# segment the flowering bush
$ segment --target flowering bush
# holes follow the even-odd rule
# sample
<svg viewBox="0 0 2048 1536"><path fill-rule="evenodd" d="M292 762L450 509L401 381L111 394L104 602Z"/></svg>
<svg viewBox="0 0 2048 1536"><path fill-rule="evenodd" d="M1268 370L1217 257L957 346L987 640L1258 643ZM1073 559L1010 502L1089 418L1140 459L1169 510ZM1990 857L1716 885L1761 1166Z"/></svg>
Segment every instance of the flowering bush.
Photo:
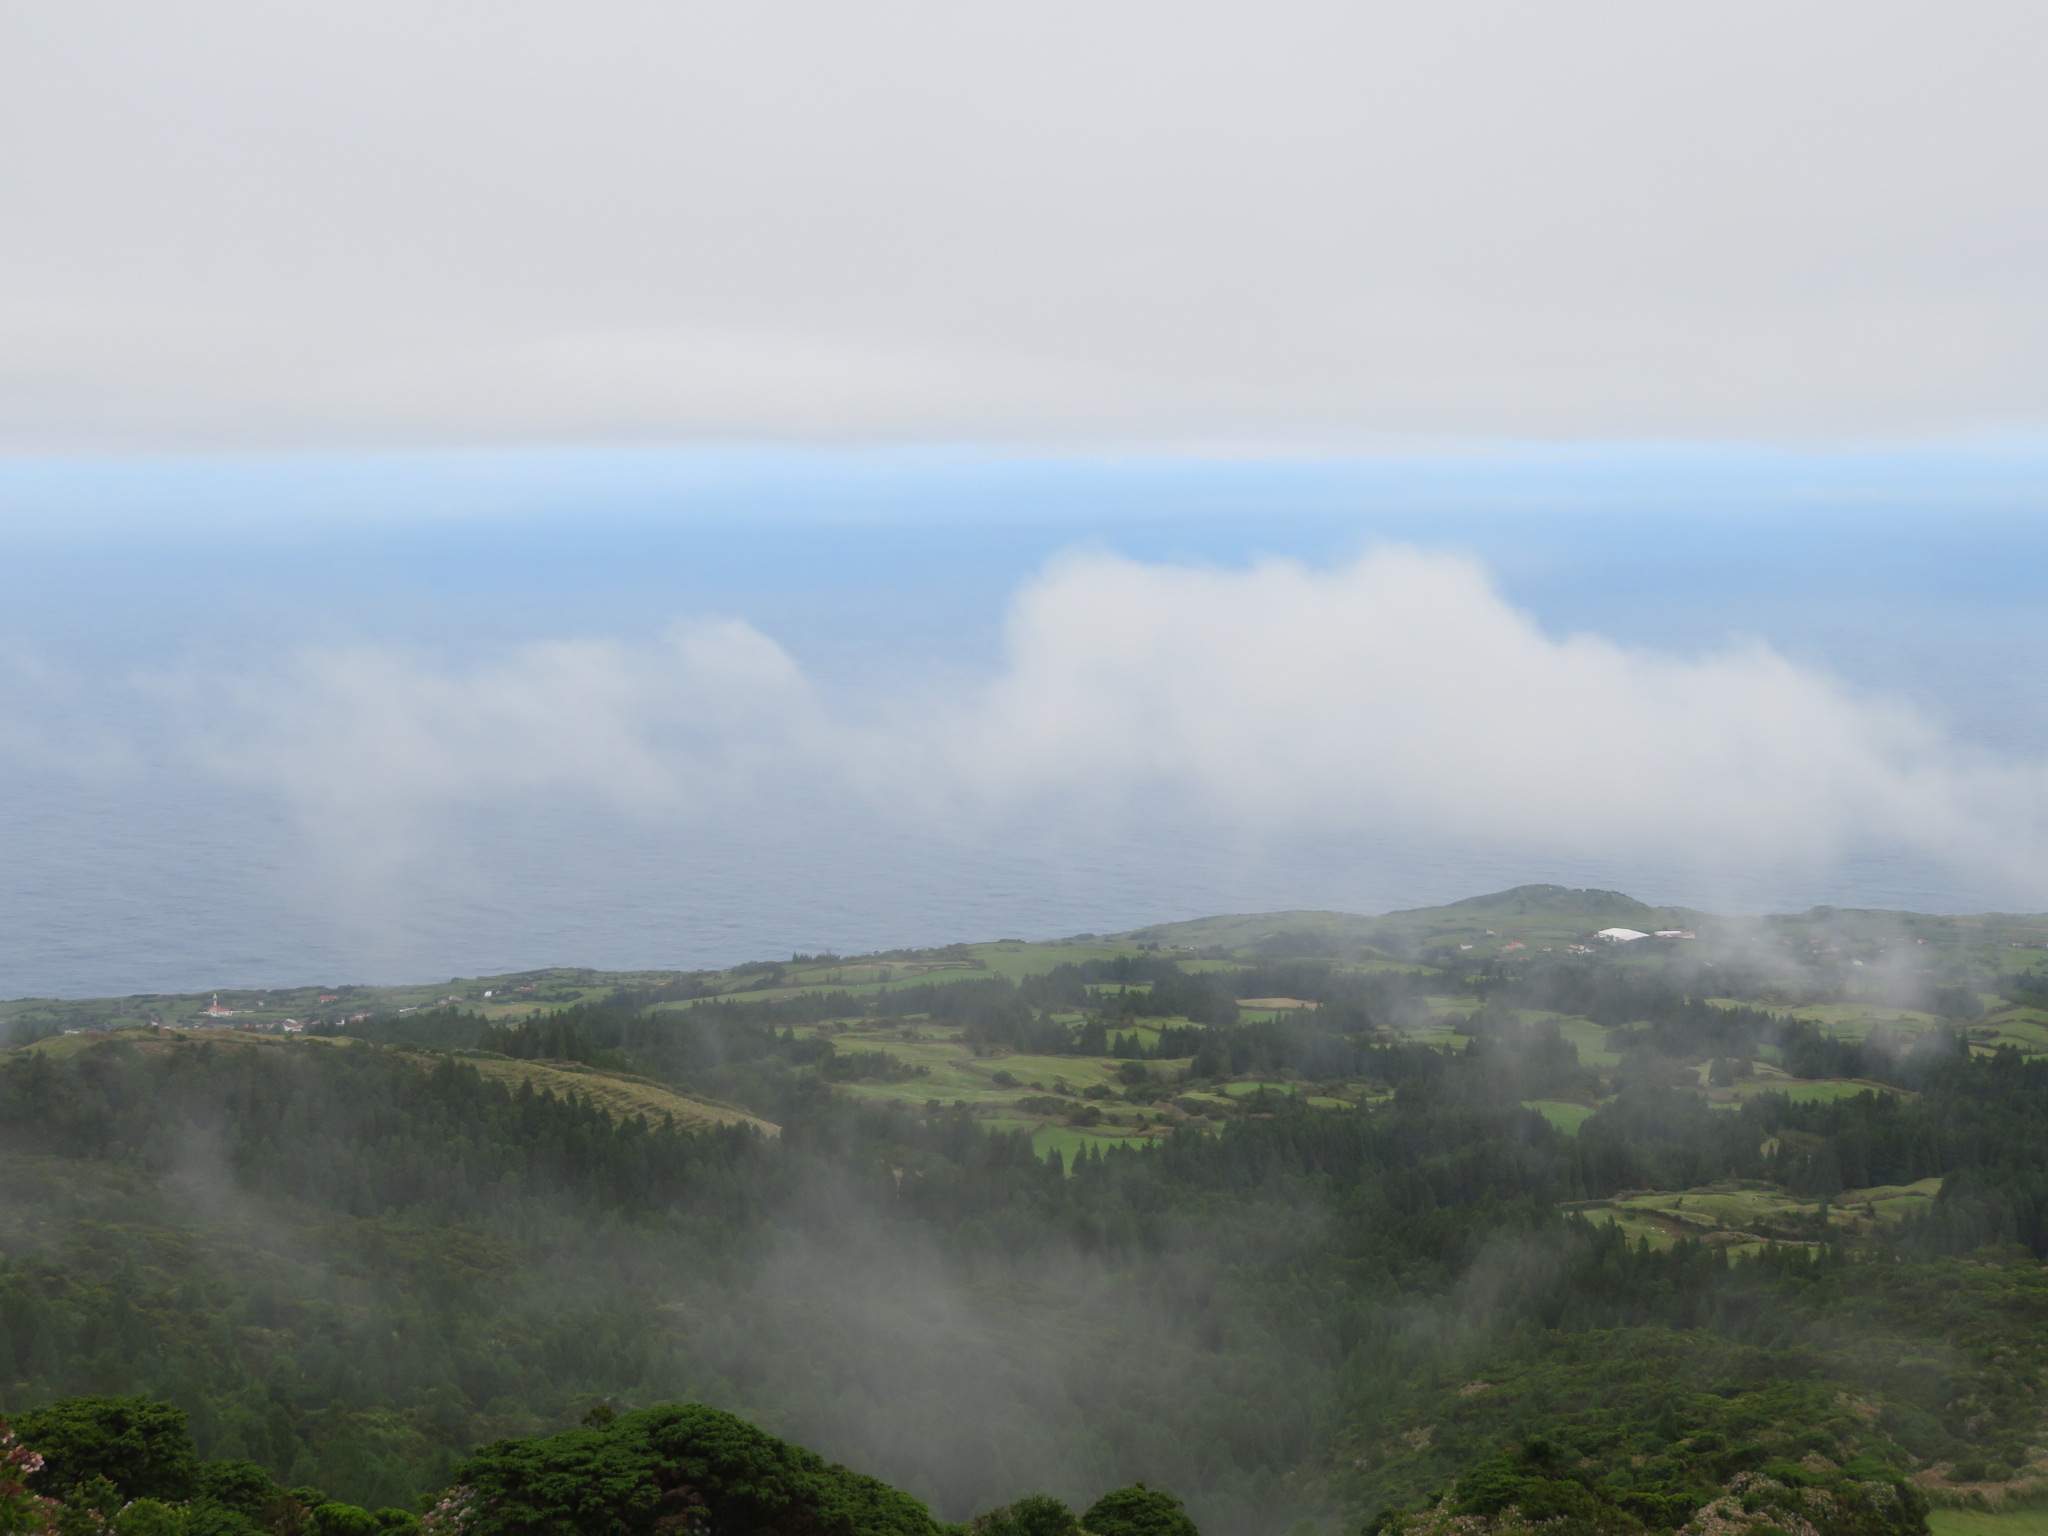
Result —
<svg viewBox="0 0 2048 1536"><path fill-rule="evenodd" d="M422 1536L463 1536L470 1530L475 1501L475 1491L467 1485L458 1484L450 1488L421 1520Z"/></svg>
<svg viewBox="0 0 2048 1536"><path fill-rule="evenodd" d="M7 1536L45 1536L56 1531L57 1502L30 1492L26 1481L42 1469L43 1457L20 1443L9 1425L0 1420L0 1532Z"/></svg>

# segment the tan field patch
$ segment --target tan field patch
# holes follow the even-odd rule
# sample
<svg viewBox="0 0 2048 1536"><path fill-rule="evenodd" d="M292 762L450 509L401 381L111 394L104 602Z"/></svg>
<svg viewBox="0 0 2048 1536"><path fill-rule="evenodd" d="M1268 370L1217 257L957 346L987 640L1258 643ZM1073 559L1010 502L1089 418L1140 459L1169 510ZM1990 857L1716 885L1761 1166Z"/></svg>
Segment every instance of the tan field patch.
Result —
<svg viewBox="0 0 2048 1536"><path fill-rule="evenodd" d="M657 1124L665 1113L680 1127L699 1130L717 1125L747 1124L769 1135L780 1135L778 1126L728 1104L685 1094L646 1078L607 1072L578 1063L526 1061L467 1051L450 1053L489 1080L514 1086L523 1081L531 1084L535 1092L550 1091L560 1098L576 1093L621 1121L641 1114ZM431 1064L435 1056L420 1052L422 1064Z"/></svg>
<svg viewBox="0 0 2048 1536"><path fill-rule="evenodd" d="M699 1129L728 1124L750 1124L768 1135L779 1135L779 1127L733 1106L683 1093L647 1078L605 1072L578 1063L522 1061L481 1052L448 1052L477 1070L482 1077L516 1087L520 1081L530 1082L536 1092L550 1091L561 1097L576 1093L621 1121L641 1114L657 1125L665 1113L681 1128ZM62 1059L113 1040L147 1052L166 1051L194 1042L254 1049L285 1050L385 1049L351 1037L269 1035L223 1027L184 1029L142 1028L51 1037L25 1048ZM440 1052L401 1050L401 1055L426 1070L442 1058Z"/></svg>
<svg viewBox="0 0 2048 1536"><path fill-rule="evenodd" d="M1758 1181L1733 1180L1683 1191L1629 1191L1607 1199L1565 1203L1563 1209L1579 1212L1595 1223L1615 1225L1632 1237L1648 1238L1655 1247L1668 1247L1684 1237L1727 1246L1761 1245L1770 1241L1811 1242L1819 1237L1818 1229L1809 1233L1794 1225L1791 1235L1768 1236L1755 1230L1755 1223L1819 1218L1822 1203L1816 1199L1799 1197ZM1905 1186L1883 1186L1843 1192L1826 1203L1828 1227L1863 1233L1928 1208L1940 1190L1941 1178L1929 1178Z"/></svg>

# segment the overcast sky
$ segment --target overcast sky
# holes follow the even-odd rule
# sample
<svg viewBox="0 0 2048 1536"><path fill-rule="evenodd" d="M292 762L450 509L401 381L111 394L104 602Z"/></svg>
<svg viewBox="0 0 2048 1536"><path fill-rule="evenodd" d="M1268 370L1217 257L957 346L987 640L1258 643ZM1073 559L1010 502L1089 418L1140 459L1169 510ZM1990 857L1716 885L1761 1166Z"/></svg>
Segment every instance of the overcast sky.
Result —
<svg viewBox="0 0 2048 1536"><path fill-rule="evenodd" d="M70 1L7 7L0 37L0 448L13 452L742 439L1352 447L1497 438L1854 440L2038 433L2048 418L2046 9L2035 3L1735 0L1432 0L1404 3L895 0L360 0L344 6L288 0Z"/></svg>

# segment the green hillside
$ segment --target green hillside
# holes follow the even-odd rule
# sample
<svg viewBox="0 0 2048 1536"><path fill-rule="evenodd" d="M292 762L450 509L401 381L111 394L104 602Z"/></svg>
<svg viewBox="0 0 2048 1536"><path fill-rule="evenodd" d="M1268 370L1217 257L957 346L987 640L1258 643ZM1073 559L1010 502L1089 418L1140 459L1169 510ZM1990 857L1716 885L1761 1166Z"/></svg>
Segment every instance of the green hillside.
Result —
<svg viewBox="0 0 2048 1536"><path fill-rule="evenodd" d="M1816 1536L1921 1536L1925 1509L2019 1510L2048 1492L2048 981L2048 919L1828 912L1740 921L1641 905L1615 893L1532 886L1419 912L1232 916L1045 943L1004 940L864 956L808 955L699 972L544 971L411 988L313 988L200 997L10 1003L15 1045L0 1060L0 1414L91 1394L146 1394L187 1412L196 1453L364 1508L418 1511L480 1445L569 1433L589 1415L697 1401L871 1472L953 1521L1040 1494L1087 1512L1107 1486L1168 1485L1212 1536L1445 1527L1478 1536L1553 1519L1615 1533L1804 1520ZM1600 927L1694 934L1608 944Z"/></svg>

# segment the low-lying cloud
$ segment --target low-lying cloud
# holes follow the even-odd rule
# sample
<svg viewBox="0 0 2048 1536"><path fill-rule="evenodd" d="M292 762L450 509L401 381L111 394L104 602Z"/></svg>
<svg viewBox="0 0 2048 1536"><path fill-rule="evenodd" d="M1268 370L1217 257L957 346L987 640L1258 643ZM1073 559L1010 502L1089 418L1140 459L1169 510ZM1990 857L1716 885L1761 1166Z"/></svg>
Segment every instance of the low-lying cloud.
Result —
<svg viewBox="0 0 2048 1536"><path fill-rule="evenodd" d="M1769 869L1812 872L1853 856L1896 852L1969 870L1973 885L2038 895L2043 764L1992 759L1965 748L1904 704L1866 695L1755 642L1687 655L1547 630L1507 601L1472 559L1390 546L1330 570L1274 558L1239 570L1150 564L1094 552L1059 559L1013 598L1001 665L975 682L827 691L772 639L738 619L690 619L649 644L583 638L521 647L483 665L449 668L376 647L311 651L239 692L238 709L251 724L234 759L215 766L284 796L335 858L364 879L446 852L438 831L456 810L588 800L649 824L682 829L714 819L830 814L949 828L970 839L1021 827L1076 835L1162 816L1230 838L1372 832L1524 852L1532 861L1653 860L1702 880Z"/></svg>
<svg viewBox="0 0 2048 1536"><path fill-rule="evenodd" d="M370 646L308 651L281 681L275 674L243 681L232 691L244 715L258 722L255 749L201 750L216 770L257 780L284 793L359 875L435 850L428 824L436 811L458 802L496 803L531 795L595 797L652 819L679 819L751 799L798 765L826 762L834 737L806 680L786 652L743 621L705 620L676 624L658 644L637 647L599 638L525 644L496 662L462 671L437 670L391 650Z"/></svg>

